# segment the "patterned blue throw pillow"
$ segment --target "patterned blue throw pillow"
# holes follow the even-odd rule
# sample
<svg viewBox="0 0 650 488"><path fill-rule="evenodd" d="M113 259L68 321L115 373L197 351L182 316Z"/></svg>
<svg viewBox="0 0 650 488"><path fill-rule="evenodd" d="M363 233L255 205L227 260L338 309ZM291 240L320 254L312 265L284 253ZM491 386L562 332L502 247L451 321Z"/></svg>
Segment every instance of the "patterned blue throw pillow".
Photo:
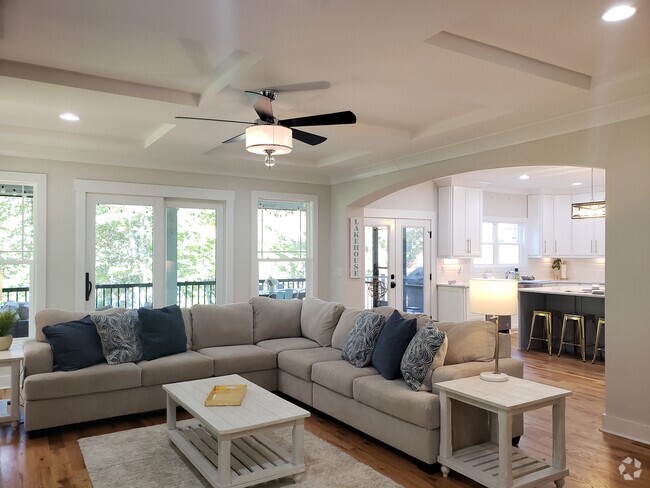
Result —
<svg viewBox="0 0 650 488"><path fill-rule="evenodd" d="M434 370L438 367L443 365L446 354L448 341L444 332L440 331L434 323L430 323L418 330L406 349L402 358L400 368L405 381L414 391L423 390L432 391L431 377Z"/></svg>
<svg viewBox="0 0 650 488"><path fill-rule="evenodd" d="M354 326L350 332L342 350L342 358L346 360L355 366L361 368L369 365L371 361L374 348L382 328L385 323L385 317L371 311L367 310L359 314Z"/></svg>
<svg viewBox="0 0 650 488"><path fill-rule="evenodd" d="M126 312L117 314L109 314L91 315L92 322L94 322L101 340L103 353L109 365L114 365L129 362L136 362L143 359L143 349L139 331L138 310L127 310Z"/></svg>

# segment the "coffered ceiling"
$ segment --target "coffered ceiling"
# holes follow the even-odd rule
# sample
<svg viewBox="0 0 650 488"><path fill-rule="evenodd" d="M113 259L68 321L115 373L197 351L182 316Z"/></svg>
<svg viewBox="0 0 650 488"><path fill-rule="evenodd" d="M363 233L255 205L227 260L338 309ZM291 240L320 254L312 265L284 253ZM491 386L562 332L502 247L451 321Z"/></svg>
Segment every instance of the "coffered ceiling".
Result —
<svg viewBox="0 0 650 488"><path fill-rule="evenodd" d="M623 22L607 24L600 17L612 2L600 0L406 0L184 0L0 0L0 154L43 159L330 183L391 171L516 142L650 114L650 1L636 0L637 15ZM308 128L329 140L313 148L296 140L292 154L277 157L277 165L268 171L259 156L246 152L243 143L221 144L246 128L237 124L178 120L175 115L254 121L256 116L243 90L327 80L329 89L281 93L273 105L279 119L351 109L357 116L357 125ZM82 119L75 123L58 119L62 112L73 112Z"/></svg>

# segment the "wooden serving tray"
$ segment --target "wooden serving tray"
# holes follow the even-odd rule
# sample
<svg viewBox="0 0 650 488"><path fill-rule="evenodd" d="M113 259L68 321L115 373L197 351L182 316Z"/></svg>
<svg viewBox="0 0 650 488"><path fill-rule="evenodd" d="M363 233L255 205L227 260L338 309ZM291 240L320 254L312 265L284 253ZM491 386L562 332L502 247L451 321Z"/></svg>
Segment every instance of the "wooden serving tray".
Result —
<svg viewBox="0 0 650 488"><path fill-rule="evenodd" d="M240 406L247 391L247 386L244 384L233 384L231 385L220 385L214 386L204 402L204 406Z"/></svg>

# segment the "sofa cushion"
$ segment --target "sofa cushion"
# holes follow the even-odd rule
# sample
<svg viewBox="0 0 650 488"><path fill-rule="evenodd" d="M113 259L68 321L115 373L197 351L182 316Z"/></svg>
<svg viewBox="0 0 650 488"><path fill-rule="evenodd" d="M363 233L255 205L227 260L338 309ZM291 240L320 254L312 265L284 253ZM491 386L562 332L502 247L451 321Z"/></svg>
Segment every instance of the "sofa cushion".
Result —
<svg viewBox="0 0 650 488"><path fill-rule="evenodd" d="M278 353L289 350L318 348L320 347L318 343L309 339L302 337L290 337L292 338L271 339L259 342L255 345Z"/></svg>
<svg viewBox="0 0 650 488"><path fill-rule="evenodd" d="M363 311L358 317L353 328L350 332L341 353L342 357L357 367L363 367L367 366L371 363L373 350L382 328L385 323L385 318L379 314L369 311Z"/></svg>
<svg viewBox="0 0 650 488"><path fill-rule="evenodd" d="M184 324L185 330L186 340L187 338L186 345L186 350L192 350L193 346L192 339L192 323L191 312L189 308L185 308L181 308L181 312Z"/></svg>
<svg viewBox="0 0 650 488"><path fill-rule="evenodd" d="M431 376L434 370L443 365L447 349L448 341L444 332L438 330L434 323L430 325L419 329L409 344L403 356L400 366L401 371L405 381L412 389L416 391L420 390L431 391Z"/></svg>
<svg viewBox="0 0 650 488"><path fill-rule="evenodd" d="M43 326L54 325L60 323L79 320L88 315L88 312L74 312L55 309L44 309L36 313L35 317L36 335L36 339L44 343L46 339L42 331ZM122 313L127 310L123 308L111 308L106 310L93 312L93 315L106 314Z"/></svg>
<svg viewBox="0 0 650 488"><path fill-rule="evenodd" d="M212 358L194 351L187 351L166 356L151 360L140 361L138 365L142 370L141 376L142 386L158 385L192 380L213 376L214 362Z"/></svg>
<svg viewBox="0 0 650 488"><path fill-rule="evenodd" d="M344 346L347 339L358 317L364 310L356 308L345 308L341 315L334 331L331 340L333 348L341 350Z"/></svg>
<svg viewBox="0 0 650 488"><path fill-rule="evenodd" d="M323 347L330 346L333 332L345 307L341 303L326 302L317 298L309 297L303 301L301 312L301 331L303 336L313 340Z"/></svg>
<svg viewBox="0 0 650 488"><path fill-rule="evenodd" d="M226 305L194 305L191 309L192 318L193 346L195 350L209 347L253 344L253 309L249 303L234 303Z"/></svg>
<svg viewBox="0 0 650 488"><path fill-rule="evenodd" d="M283 371L289 373L306 381L311 381L312 365L318 362L329 361L344 361L340 357L340 351L327 347L314 348L299 350L292 350L281 352L278 356L278 368Z"/></svg>
<svg viewBox="0 0 650 488"><path fill-rule="evenodd" d="M300 321L301 315L302 301L297 299L287 300L278 300L265 297L253 297L250 301L253 308L253 335L254 343L269 339L301 336L301 328Z"/></svg>
<svg viewBox="0 0 650 488"><path fill-rule="evenodd" d="M53 354L55 371L73 371L106 361L103 354L101 340L94 323L88 315L82 319L43 327L43 332L51 347Z"/></svg>
<svg viewBox="0 0 650 488"><path fill-rule="evenodd" d="M267 349L252 345L240 345L236 346L225 346L205 348L199 350L200 353L213 358L214 364L214 376L218 376L266 370L271 370L277 368L277 357L276 353Z"/></svg>
<svg viewBox="0 0 650 488"><path fill-rule="evenodd" d="M405 351L414 336L416 332L416 318L406 319L401 316L400 312L396 310L391 315L382 329L380 333L372 353L372 364L386 380L393 380L401 377L400 367L401 361Z"/></svg>
<svg viewBox="0 0 650 488"><path fill-rule="evenodd" d="M160 309L154 309L142 308L138 309L138 317L140 325L139 333L142 341L143 353L143 357L146 361L186 351L187 340L185 330L185 326L179 305L171 305Z"/></svg>
<svg viewBox="0 0 650 488"><path fill-rule="evenodd" d="M102 343L102 347L103 353L109 365L140 361L143 357L142 343L140 338L139 329L138 313L137 310L128 310L122 313L90 315L95 324Z"/></svg>
<svg viewBox="0 0 650 488"><path fill-rule="evenodd" d="M438 395L423 391L412 391L404 380L387 381L380 376L376 375L356 378L353 383L353 394L356 401L398 418L419 426L430 429L438 428L440 424L440 408Z"/></svg>
<svg viewBox="0 0 650 488"><path fill-rule="evenodd" d="M372 367L359 368L346 361L337 360L339 361L325 361L312 364L312 381L326 388L351 398L353 397L353 382L355 379L363 376L376 375L381 378L376 369Z"/></svg>
<svg viewBox="0 0 650 488"><path fill-rule="evenodd" d="M474 361L490 361L494 359L495 347L495 325L490 322L479 320L447 324L438 324L438 329L444 331L448 338L448 344L447 353L445 359L445 365L455 364Z"/></svg>
<svg viewBox="0 0 650 488"><path fill-rule="evenodd" d="M109 365L105 363L100 363L80 370L65 372L56 372L37 374L29 376L25 379L24 386L25 400L41 400L76 396L141 387L141 368L133 363L126 363L115 365Z"/></svg>

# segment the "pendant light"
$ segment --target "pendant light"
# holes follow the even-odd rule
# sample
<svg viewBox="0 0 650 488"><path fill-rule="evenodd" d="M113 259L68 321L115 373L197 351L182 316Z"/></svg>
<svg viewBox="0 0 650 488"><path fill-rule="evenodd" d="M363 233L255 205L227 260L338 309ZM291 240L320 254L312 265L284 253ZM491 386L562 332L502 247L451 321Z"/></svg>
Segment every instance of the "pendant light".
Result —
<svg viewBox="0 0 650 488"><path fill-rule="evenodd" d="M594 201L594 186L593 179L594 169L591 168L591 202L573 203L572 208L571 218L574 219L599 218L604 218L606 215L606 205L605 200L598 201Z"/></svg>

